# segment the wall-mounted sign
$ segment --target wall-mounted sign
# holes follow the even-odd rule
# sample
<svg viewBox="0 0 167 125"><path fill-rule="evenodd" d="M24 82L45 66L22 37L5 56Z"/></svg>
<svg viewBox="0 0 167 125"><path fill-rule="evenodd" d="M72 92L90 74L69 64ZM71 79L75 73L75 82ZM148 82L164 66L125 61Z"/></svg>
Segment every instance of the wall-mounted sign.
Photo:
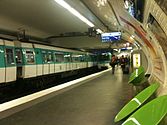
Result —
<svg viewBox="0 0 167 125"><path fill-rule="evenodd" d="M134 68L138 68L141 64L140 54L133 54L133 66Z"/></svg>

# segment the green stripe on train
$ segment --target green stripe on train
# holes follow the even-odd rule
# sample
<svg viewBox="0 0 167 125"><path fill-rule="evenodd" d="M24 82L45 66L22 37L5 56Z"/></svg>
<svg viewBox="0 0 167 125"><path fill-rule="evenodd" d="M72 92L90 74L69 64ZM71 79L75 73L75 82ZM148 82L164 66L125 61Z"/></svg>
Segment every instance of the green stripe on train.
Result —
<svg viewBox="0 0 167 125"><path fill-rule="evenodd" d="M4 51L4 47L2 46L0 46L0 68L4 68L5 66L5 62L4 58L5 54Z"/></svg>
<svg viewBox="0 0 167 125"><path fill-rule="evenodd" d="M35 53L36 62L37 66L39 64L43 64L42 59L41 49L37 48L34 49Z"/></svg>

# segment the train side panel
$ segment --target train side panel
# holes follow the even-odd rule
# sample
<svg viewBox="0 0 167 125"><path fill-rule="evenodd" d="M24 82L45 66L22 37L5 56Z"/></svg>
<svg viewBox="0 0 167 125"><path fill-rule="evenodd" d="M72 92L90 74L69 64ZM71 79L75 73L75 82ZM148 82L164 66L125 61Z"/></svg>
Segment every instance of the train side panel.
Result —
<svg viewBox="0 0 167 125"><path fill-rule="evenodd" d="M36 44L34 44L34 48L36 52L37 64L37 68L38 66L37 72L38 76L41 75L41 71L42 71L42 75L46 75L55 73L54 56L53 58L54 47L50 47L50 49L50 51L48 46L47 46Z"/></svg>
<svg viewBox="0 0 167 125"><path fill-rule="evenodd" d="M56 51L55 50L54 55L55 61L54 59L55 65L55 73L62 72L66 71L66 64L64 63L65 61L64 57L64 53L59 51L60 52Z"/></svg>
<svg viewBox="0 0 167 125"><path fill-rule="evenodd" d="M6 79L5 77L5 82L9 82L16 81L16 67L6 67L6 73L5 71L6 75L5 73Z"/></svg>
<svg viewBox="0 0 167 125"><path fill-rule="evenodd" d="M64 72L66 69L66 64L64 63L58 63L60 64L55 64L55 73Z"/></svg>
<svg viewBox="0 0 167 125"><path fill-rule="evenodd" d="M41 49L37 48L34 48L36 60L36 75L38 76L42 76L43 74L43 65L42 58Z"/></svg>
<svg viewBox="0 0 167 125"><path fill-rule="evenodd" d="M36 64L37 73L36 71L37 76L41 76L43 73L43 69L42 71L43 65L42 64L38 64L37 66Z"/></svg>
<svg viewBox="0 0 167 125"><path fill-rule="evenodd" d="M36 77L36 65L26 65L24 66L23 66L22 70L23 68L22 72L23 70L23 78L27 78Z"/></svg>
<svg viewBox="0 0 167 125"><path fill-rule="evenodd" d="M45 75L49 74L49 64L43 64L43 75Z"/></svg>
<svg viewBox="0 0 167 125"><path fill-rule="evenodd" d="M49 74L53 74L55 70L54 67L55 69L54 62L54 56L53 55L54 51L50 51L52 50L48 51L47 55L48 53L48 56L47 61L49 65Z"/></svg>
<svg viewBox="0 0 167 125"><path fill-rule="evenodd" d="M4 46L1 45L3 45L3 41L1 39L0 41L0 77L1 75L0 79L0 83L4 83L5 81L5 66L4 53Z"/></svg>
<svg viewBox="0 0 167 125"><path fill-rule="evenodd" d="M0 68L0 77L1 75L0 79L0 83L4 83L5 81L5 68Z"/></svg>
<svg viewBox="0 0 167 125"><path fill-rule="evenodd" d="M15 55L14 46L14 42L9 41L5 40L4 41L4 45L5 45L4 49L5 55L5 63L6 61L5 65L6 63L5 76L5 82L9 82L16 81L16 68Z"/></svg>
<svg viewBox="0 0 167 125"><path fill-rule="evenodd" d="M49 73L52 74L53 74L55 70L54 67L55 69L54 63L50 64L49 65Z"/></svg>
<svg viewBox="0 0 167 125"><path fill-rule="evenodd" d="M35 54L32 43L21 43L21 47L24 49L22 49L23 53L23 59L24 61L22 69L22 76L23 78L27 78L36 77L37 75L37 70L36 63Z"/></svg>

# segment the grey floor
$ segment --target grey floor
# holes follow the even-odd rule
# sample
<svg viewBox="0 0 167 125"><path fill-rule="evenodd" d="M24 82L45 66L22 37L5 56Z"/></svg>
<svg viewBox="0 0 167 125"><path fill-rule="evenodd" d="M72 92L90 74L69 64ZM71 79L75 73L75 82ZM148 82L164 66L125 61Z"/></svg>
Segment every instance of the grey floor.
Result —
<svg viewBox="0 0 167 125"><path fill-rule="evenodd" d="M94 79L72 89L58 95L48 100L41 103L35 105L29 108L12 115L6 118L0 120L0 125L120 125L122 122L114 123L114 118L123 105L129 101L132 97L132 87L128 85L127 81L129 76L122 74L121 69L117 69L113 76L110 71L97 78Z"/></svg>

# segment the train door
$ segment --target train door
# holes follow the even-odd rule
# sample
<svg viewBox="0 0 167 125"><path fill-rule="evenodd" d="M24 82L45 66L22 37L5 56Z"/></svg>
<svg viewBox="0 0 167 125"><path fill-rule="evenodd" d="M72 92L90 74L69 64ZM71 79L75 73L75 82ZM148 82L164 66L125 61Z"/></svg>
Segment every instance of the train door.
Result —
<svg viewBox="0 0 167 125"><path fill-rule="evenodd" d="M23 52L24 56L23 54L24 59L24 63L22 73L23 78L27 78L36 77L36 63L34 49L30 48L25 48L27 49L23 49Z"/></svg>
<svg viewBox="0 0 167 125"><path fill-rule="evenodd" d="M54 57L55 55L55 73L58 72L62 72L66 70L66 66L64 57L64 53L62 52L55 52Z"/></svg>
<svg viewBox="0 0 167 125"><path fill-rule="evenodd" d="M17 68L17 78L22 78L23 75L22 72L23 59L22 50L21 48L16 48L15 51L16 64Z"/></svg>
<svg viewBox="0 0 167 125"><path fill-rule="evenodd" d="M71 54L70 53L66 53L64 56L65 64L66 62L66 71L70 71L72 69L72 65L71 61L72 63Z"/></svg>
<svg viewBox="0 0 167 125"><path fill-rule="evenodd" d="M82 67L80 68L86 68L86 64L87 66L86 61L86 57L83 53L81 57L80 56L81 65Z"/></svg>
<svg viewBox="0 0 167 125"><path fill-rule="evenodd" d="M47 60L47 61L49 65L49 74L53 74L55 70L54 67L53 54L53 52L52 51L48 51Z"/></svg>
<svg viewBox="0 0 167 125"><path fill-rule="evenodd" d="M0 44L0 83L5 83L5 57L4 59L5 55L4 50L4 46L1 46ZM1 41L0 40L0 42L1 42Z"/></svg>
<svg viewBox="0 0 167 125"><path fill-rule="evenodd" d="M48 55L46 50L42 50L42 54L43 68L43 73L44 75L49 74L49 68L48 59Z"/></svg>
<svg viewBox="0 0 167 125"><path fill-rule="evenodd" d="M6 66L5 64L6 68L6 73L5 71L6 75L5 74L6 77L5 78L6 80L4 81L9 82L11 82L16 80L16 65L14 56L15 56L14 52L14 48L12 47L6 47L5 45L5 54Z"/></svg>
<svg viewBox="0 0 167 125"><path fill-rule="evenodd" d="M86 64L87 62L86 67L87 69L89 66L90 55L87 54L86 57Z"/></svg>

